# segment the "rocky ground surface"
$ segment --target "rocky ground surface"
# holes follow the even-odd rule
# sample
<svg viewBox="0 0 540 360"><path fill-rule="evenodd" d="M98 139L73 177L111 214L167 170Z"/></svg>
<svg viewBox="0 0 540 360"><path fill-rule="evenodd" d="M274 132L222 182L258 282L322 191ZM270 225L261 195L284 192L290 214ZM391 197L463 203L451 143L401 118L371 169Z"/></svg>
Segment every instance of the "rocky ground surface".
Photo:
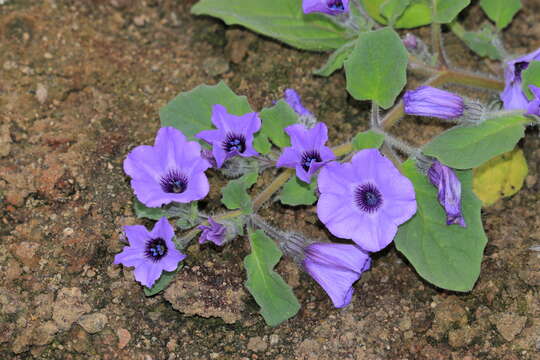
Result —
<svg viewBox="0 0 540 360"><path fill-rule="evenodd" d="M266 327L256 305L243 288L244 273L240 262L249 251L243 238L218 251L208 247L190 246L183 272L165 294L147 299L129 269L112 265L114 255L122 249L120 226L137 223L132 210L132 194L121 164L127 152L140 143L151 143L159 124L158 111L171 98L198 85L224 80L238 93L247 95L255 109L272 104L288 86L299 90L306 104L329 125L333 145L350 139L351 135L367 127L367 106L348 98L342 72L328 78L316 78L309 73L324 61L325 55L302 52L209 18L195 18L188 13L195 0L9 0L0 3L0 359L356 359L540 359L540 257L528 247L540 243L539 188L540 140L537 129L530 130L521 144L531 168L522 192L483 211L488 239L480 280L470 294L443 292L422 281L392 246L376 257L373 268L356 285L356 297L345 310L334 310L324 292L289 261L282 261L278 268L298 296L303 308L295 318L275 328ZM536 0L523 0L524 8L504 35L510 52L524 53L540 47L540 6ZM272 203L261 214L287 228L299 227L312 237L326 237L312 207L300 212ZM455 64L493 74L501 73L497 63L474 57L450 34L446 34L448 51ZM398 132L418 144L442 128L433 121L403 121ZM466 13L467 26L476 27L482 15L477 7ZM218 200L221 181L214 175L210 201Z"/></svg>

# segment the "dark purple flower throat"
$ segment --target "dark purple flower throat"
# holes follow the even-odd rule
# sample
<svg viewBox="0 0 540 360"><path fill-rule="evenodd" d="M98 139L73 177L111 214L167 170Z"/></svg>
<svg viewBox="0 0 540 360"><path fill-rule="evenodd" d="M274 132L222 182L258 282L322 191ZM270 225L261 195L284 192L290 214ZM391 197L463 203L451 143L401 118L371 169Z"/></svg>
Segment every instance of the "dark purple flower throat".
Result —
<svg viewBox="0 0 540 360"><path fill-rule="evenodd" d="M311 166L313 162L321 162L322 160L320 155L318 151L316 150L310 150L312 151L307 151L303 152L301 159L301 164L302 168L306 171L309 171L310 167Z"/></svg>
<svg viewBox="0 0 540 360"><path fill-rule="evenodd" d="M514 64L515 77L518 79L521 79L521 75L522 71L528 68L530 62L522 61Z"/></svg>
<svg viewBox="0 0 540 360"><path fill-rule="evenodd" d="M153 262L157 262L167 255L168 250L167 246L165 242L162 238L151 239L151 240L147 241L145 249L145 256Z"/></svg>
<svg viewBox="0 0 540 360"><path fill-rule="evenodd" d="M357 187L354 193L355 203L361 210L365 212L372 213L379 209L383 202L382 195L375 185L369 183L365 183Z"/></svg>
<svg viewBox="0 0 540 360"><path fill-rule="evenodd" d="M332 10L343 11L344 9L344 5L342 1L343 0L328 0L327 3L328 8Z"/></svg>
<svg viewBox="0 0 540 360"><path fill-rule="evenodd" d="M223 148L227 153L234 152L243 153L246 149L246 140L244 136L245 135L238 135L230 133L228 133L225 140L223 142Z"/></svg>
<svg viewBox="0 0 540 360"><path fill-rule="evenodd" d="M179 194L184 192L187 188L188 180L185 175L176 170L170 170L167 174L160 179L160 184L163 191L167 193L174 193Z"/></svg>

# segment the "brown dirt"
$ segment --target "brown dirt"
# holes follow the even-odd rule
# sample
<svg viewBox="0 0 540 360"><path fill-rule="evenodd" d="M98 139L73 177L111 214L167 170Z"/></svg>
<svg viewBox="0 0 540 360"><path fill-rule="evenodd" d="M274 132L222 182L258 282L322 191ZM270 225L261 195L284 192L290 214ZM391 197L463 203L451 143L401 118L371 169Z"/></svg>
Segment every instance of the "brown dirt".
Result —
<svg viewBox="0 0 540 360"><path fill-rule="evenodd" d="M137 144L150 143L159 126L158 109L179 92L223 79L238 93L247 95L256 110L280 97L286 87L298 88L308 106L329 125L332 144L338 144L367 127L366 106L347 97L342 72L327 79L313 77L309 72L323 62L326 55L301 52L212 19L191 17L188 10L195 0L129 0L45 1L11 0L0 8L0 359L391 359L540 359L540 257L527 248L540 242L538 166L540 159L538 131L529 131L522 144L531 170L525 189L483 212L489 241L478 284L470 294L443 292L422 281L392 247L376 256L373 268L356 286L356 295L350 307L336 311L321 288L286 260L277 268L294 287L303 308L295 318L275 328L266 327L253 300L243 295L245 309L232 309L226 298L212 300L207 294L225 294L224 283L239 287L245 275L238 264L248 251L241 238L219 252L207 247L190 246L183 281L206 295L201 312L211 305L217 313L225 302L237 323L229 324L222 319L188 316L174 310L161 295L147 299L129 270L111 264L120 247L120 226L135 223L130 186L121 168L125 154ZM529 0L504 37L510 51L523 54L540 46L540 7L536 0ZM263 215L289 229L304 221L303 231L314 237L327 236L318 222L313 207L299 211L273 204L263 210ZM497 64L471 55L452 35L446 35L451 58L458 65L485 72L498 72ZM413 142L423 141L441 127L430 121L401 123L400 133ZM466 13L466 26L475 27L481 14L476 7ZM218 284L211 275L214 270L224 274ZM217 201L220 192L214 187L209 199Z"/></svg>

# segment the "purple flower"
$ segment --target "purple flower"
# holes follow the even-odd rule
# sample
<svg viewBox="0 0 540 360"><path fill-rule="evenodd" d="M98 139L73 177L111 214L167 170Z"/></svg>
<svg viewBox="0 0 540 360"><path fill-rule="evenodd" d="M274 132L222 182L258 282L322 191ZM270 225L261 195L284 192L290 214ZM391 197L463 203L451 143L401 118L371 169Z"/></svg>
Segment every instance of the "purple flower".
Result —
<svg viewBox="0 0 540 360"><path fill-rule="evenodd" d="M536 98L531 101L530 101L527 107L527 114L533 115L540 116L540 88L534 85L529 85L529 87L531 91L535 97Z"/></svg>
<svg viewBox="0 0 540 360"><path fill-rule="evenodd" d="M204 171L211 165L201 157L201 147L197 142L187 141L181 131L171 127L163 127L158 132L153 146L142 145L137 147L130 152L124 161L124 171L132 178L131 185L138 199L148 207L156 207L173 202L185 203L204 198L209 193L209 183Z"/></svg>
<svg viewBox="0 0 540 360"><path fill-rule="evenodd" d="M136 280L146 287L151 288L155 282L160 277L163 270L168 271L174 271L177 267L179 262L183 260L186 256L176 249L172 239L174 236L174 232L166 217L162 217L154 226L150 233L143 225L124 226L124 230L130 245L125 247L122 252L116 255L114 260L114 264L122 264L128 267L135 267L134 275Z"/></svg>
<svg viewBox="0 0 540 360"><path fill-rule="evenodd" d="M412 183L398 171L396 167L376 149L366 149L357 153L350 162L342 164L333 162L325 166L321 171L318 177L318 187L321 194L317 204L317 210L318 216L332 234L340 238L351 239L364 250L374 252L383 249L392 241L397 231L397 227L413 216L416 211L416 202L414 189Z"/></svg>
<svg viewBox="0 0 540 360"><path fill-rule="evenodd" d="M350 303L354 290L352 286L361 276L363 272L369 270L371 263L370 255L355 245L324 243L313 243L304 249L305 258L302 262L303 267L310 275L324 289L331 299L336 308L340 308L346 306Z"/></svg>
<svg viewBox="0 0 540 360"><path fill-rule="evenodd" d="M463 227L467 227L461 211L461 184L459 180L452 169L442 164L438 161L435 161L428 171L428 177L431 183L438 188L438 200L445 210L447 218L447 225L457 224Z"/></svg>
<svg viewBox="0 0 540 360"><path fill-rule="evenodd" d="M223 105L215 104L212 110L212 122L217 129L202 131L195 136L213 145L212 153L219 169L227 159L237 155L244 157L258 156L258 152L253 148L253 134L260 130L261 124L261 120L256 112L248 113L241 116L236 116L228 113L226 108Z"/></svg>
<svg viewBox="0 0 540 360"><path fill-rule="evenodd" d="M425 116L446 119L452 119L462 116L464 111L464 101L462 97L453 93L429 86L422 86L414 90L410 90L405 93L403 100L405 113L410 115Z"/></svg>
<svg viewBox="0 0 540 360"><path fill-rule="evenodd" d="M306 14L314 12L320 12L325 13L331 15L337 15L349 11L349 0L303 0L303 12Z"/></svg>
<svg viewBox="0 0 540 360"><path fill-rule="evenodd" d="M503 102L503 106L505 110L516 110L527 109L528 104L528 100L525 94L522 90L522 73L529 65L530 61L540 61L540 49L533 52L506 63L504 75L505 75L505 89L500 93L500 97Z"/></svg>
<svg viewBox="0 0 540 360"><path fill-rule="evenodd" d="M298 115L303 116L308 116L313 117L313 114L303 106L301 99L298 93L293 89L290 89L290 88L285 90L284 95L284 99L285 101Z"/></svg>
<svg viewBox="0 0 540 360"><path fill-rule="evenodd" d="M275 166L282 167L296 168L296 173L299 179L310 184L312 175L320 168L329 161L334 160L335 156L330 148L324 145L328 139L326 124L318 122L312 129L306 129L302 124L295 124L285 128L285 132L290 136L292 147L286 147L277 162Z"/></svg>
<svg viewBox="0 0 540 360"><path fill-rule="evenodd" d="M226 231L226 227L223 225L214 221L210 216L208 219L209 226L203 225L198 226L198 229L202 230L202 233L199 239L199 243L203 244L209 241L213 242L215 245L222 246L225 239Z"/></svg>

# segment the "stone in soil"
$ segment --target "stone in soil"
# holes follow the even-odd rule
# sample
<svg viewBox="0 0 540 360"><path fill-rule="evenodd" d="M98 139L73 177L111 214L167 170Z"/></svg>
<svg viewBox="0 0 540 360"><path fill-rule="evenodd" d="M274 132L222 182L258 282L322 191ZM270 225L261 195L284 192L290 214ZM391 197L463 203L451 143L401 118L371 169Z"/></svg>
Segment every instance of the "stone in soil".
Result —
<svg viewBox="0 0 540 360"><path fill-rule="evenodd" d="M523 329L526 323L527 317L511 313L506 313L495 317L495 324L498 331L501 336L507 341L512 341Z"/></svg>
<svg viewBox="0 0 540 360"><path fill-rule="evenodd" d="M80 289L75 287L71 288L64 288L59 291L53 307L53 319L61 330L65 330L69 329L73 323L77 321L82 315L91 311L91 307L85 302Z"/></svg>
<svg viewBox="0 0 540 360"><path fill-rule="evenodd" d="M91 314L85 315L80 318L78 322L84 330L91 334L97 333L101 331L108 323L108 319L106 315L101 313L95 313Z"/></svg>
<svg viewBox="0 0 540 360"><path fill-rule="evenodd" d="M196 266L192 268L185 268L176 275L176 278L167 289L164 295L165 299L171 303L173 308L188 315L198 315L206 318L211 317L218 317L227 323L231 324L242 319L242 312L245 306L245 302L246 294L244 290L242 277L238 276L238 272L225 264L217 263L210 268L203 266Z"/></svg>

